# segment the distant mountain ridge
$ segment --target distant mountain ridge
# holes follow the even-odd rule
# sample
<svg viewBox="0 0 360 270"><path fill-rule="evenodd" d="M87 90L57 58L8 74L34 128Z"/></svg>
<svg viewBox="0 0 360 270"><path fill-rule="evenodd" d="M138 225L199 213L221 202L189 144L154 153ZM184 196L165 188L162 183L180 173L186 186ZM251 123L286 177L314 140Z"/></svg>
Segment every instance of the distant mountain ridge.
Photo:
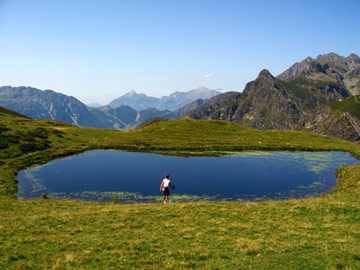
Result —
<svg viewBox="0 0 360 270"><path fill-rule="evenodd" d="M98 121L95 121L85 105L78 100L76 98L55 92L51 90L45 90L43 91L35 88L22 86L18 87L4 86L0 88L0 105L14 111L35 119L53 119L70 123L79 126L89 126L93 121L95 126L99 125Z"/></svg>
<svg viewBox="0 0 360 270"><path fill-rule="evenodd" d="M140 110L151 107L151 108L155 108L157 107L159 103L159 99L154 97L150 97L145 94L141 93L137 93L133 90L124 95L110 102L107 106L112 107L112 108L117 107L123 105L129 106L136 110Z"/></svg>
<svg viewBox="0 0 360 270"><path fill-rule="evenodd" d="M86 104L87 107L93 107L98 108L104 106L100 104L95 102L95 103Z"/></svg>
<svg viewBox="0 0 360 270"><path fill-rule="evenodd" d="M77 126L101 128L114 129L119 129L134 128L143 121L149 118L160 118L171 119L180 117L199 104L199 100L173 112L166 110L158 110L154 108L147 108L138 111L126 105L121 105L113 108L108 106L94 107L89 107L73 97L69 96L50 90L40 90L35 88L22 86L18 87L4 86L0 88L0 106L4 107L35 119L52 119L66 122Z"/></svg>
<svg viewBox="0 0 360 270"><path fill-rule="evenodd" d="M179 109L187 104L199 99L208 99L220 93L220 92L203 87L198 88L194 89L187 92L174 92L168 96L164 96L159 98L152 97L142 93L136 93L135 91L131 91L120 97L110 102L108 106L112 107L116 107L122 105L126 105L131 107L137 110L142 110L148 108L154 108L158 110L168 110L173 111Z"/></svg>

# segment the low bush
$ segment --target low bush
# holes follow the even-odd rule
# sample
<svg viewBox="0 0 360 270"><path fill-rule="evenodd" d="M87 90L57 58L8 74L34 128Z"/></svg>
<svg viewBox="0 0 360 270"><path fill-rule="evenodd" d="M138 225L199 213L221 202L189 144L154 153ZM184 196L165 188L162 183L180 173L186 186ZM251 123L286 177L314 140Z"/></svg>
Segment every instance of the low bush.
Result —
<svg viewBox="0 0 360 270"><path fill-rule="evenodd" d="M44 150L50 147L50 142L48 141L38 141L34 142L28 142L22 143L19 145L19 149L24 153L28 153L37 151Z"/></svg>

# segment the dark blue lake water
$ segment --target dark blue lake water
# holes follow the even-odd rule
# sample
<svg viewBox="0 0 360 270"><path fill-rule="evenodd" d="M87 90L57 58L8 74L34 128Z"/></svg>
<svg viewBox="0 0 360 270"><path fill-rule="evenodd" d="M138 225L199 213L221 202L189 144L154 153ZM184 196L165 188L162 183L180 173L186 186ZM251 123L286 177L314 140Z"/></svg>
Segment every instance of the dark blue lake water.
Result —
<svg viewBox="0 0 360 270"><path fill-rule="evenodd" d="M55 199L71 198L76 199L106 201L117 200L121 202L148 202L161 201L162 197L159 188L162 180L166 174L170 174L170 180L176 187L171 195L172 201L219 200L255 200L299 198L327 193L336 186L335 170L343 166L359 163L359 161L347 153L341 152L242 152L219 157L183 157L146 153L140 153L106 150L94 150L70 157L52 161L44 165L35 167L20 171L18 175L19 185L18 198L39 198L44 193Z"/></svg>

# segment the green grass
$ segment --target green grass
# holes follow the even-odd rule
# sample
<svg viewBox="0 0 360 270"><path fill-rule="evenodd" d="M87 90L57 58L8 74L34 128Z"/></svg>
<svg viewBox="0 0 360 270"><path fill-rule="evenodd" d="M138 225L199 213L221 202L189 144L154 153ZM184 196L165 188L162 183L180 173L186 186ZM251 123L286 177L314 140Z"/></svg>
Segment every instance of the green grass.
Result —
<svg viewBox="0 0 360 270"><path fill-rule="evenodd" d="M0 119L4 121L4 120L8 120L17 118L26 119L31 119L23 115L10 110L0 106Z"/></svg>
<svg viewBox="0 0 360 270"><path fill-rule="evenodd" d="M252 203L222 202L195 202L164 204L133 204L99 203L69 200L50 200L44 199L18 200L14 198L17 188L15 174L21 168L46 162L52 159L92 149L119 149L133 151L147 151L171 154L220 154L228 151L251 150L303 150L307 151L338 150L349 152L356 157L360 158L360 146L350 142L302 132L256 131L230 122L183 120L160 121L137 131L120 131L84 128L78 128L61 122L45 120L23 120L16 116L7 116L0 129L7 147L0 150L0 269L360 269L360 165L338 169L338 187L330 194L308 199ZM40 143L46 141L44 149L20 147L21 143Z"/></svg>
<svg viewBox="0 0 360 270"><path fill-rule="evenodd" d="M330 107L332 111L347 112L348 112L352 115L360 119L360 96L353 96L351 97L345 98L344 100L340 101L336 101L329 104Z"/></svg>

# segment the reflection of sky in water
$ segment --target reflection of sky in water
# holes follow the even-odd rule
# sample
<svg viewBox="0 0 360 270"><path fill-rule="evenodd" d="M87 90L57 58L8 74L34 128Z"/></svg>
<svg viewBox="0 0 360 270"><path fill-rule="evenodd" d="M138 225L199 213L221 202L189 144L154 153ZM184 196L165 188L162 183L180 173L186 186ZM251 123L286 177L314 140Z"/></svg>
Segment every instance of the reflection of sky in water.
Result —
<svg viewBox="0 0 360 270"><path fill-rule="evenodd" d="M224 199L228 200L269 198L276 199L293 197L298 198L327 192L336 185L335 169L343 166L358 163L356 159L344 152L243 152L220 157L180 157L146 153L135 153L115 151L96 150L66 158L52 161L47 164L24 170L18 173L19 185L18 197L24 198L39 197L43 192L57 198L73 197L71 198L109 200L115 197L123 201L153 201L160 197L159 188L162 179L166 173L170 173L170 178L176 186L173 197L179 200Z"/></svg>

